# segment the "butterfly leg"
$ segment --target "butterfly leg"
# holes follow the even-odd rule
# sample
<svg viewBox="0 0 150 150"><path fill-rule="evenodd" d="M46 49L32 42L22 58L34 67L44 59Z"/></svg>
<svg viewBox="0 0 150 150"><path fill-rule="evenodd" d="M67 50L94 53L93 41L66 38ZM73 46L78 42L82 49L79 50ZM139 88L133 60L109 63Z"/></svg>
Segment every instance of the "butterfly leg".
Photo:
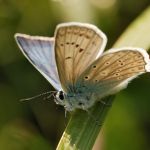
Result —
<svg viewBox="0 0 150 150"><path fill-rule="evenodd" d="M113 105L105 102L106 101L100 100L99 102L104 105L110 107Z"/></svg>

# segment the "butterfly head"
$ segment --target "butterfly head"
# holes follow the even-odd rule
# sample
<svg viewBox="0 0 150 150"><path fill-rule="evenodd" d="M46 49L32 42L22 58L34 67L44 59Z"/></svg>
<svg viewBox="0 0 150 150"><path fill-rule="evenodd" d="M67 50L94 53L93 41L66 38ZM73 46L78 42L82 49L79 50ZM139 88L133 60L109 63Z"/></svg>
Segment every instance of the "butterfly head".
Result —
<svg viewBox="0 0 150 150"><path fill-rule="evenodd" d="M64 92L62 91L58 91L56 94L56 103L62 105L63 105L65 97Z"/></svg>
<svg viewBox="0 0 150 150"><path fill-rule="evenodd" d="M68 111L73 111L74 109L72 103L71 104L68 100L68 96L62 91L58 91L56 95L56 97L55 102L60 105L64 106L65 110Z"/></svg>

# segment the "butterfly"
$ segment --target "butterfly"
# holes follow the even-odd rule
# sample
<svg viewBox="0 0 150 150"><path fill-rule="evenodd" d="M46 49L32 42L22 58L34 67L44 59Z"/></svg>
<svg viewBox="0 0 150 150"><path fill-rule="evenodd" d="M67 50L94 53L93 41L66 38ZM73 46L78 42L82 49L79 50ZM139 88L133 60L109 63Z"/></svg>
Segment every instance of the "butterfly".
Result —
<svg viewBox="0 0 150 150"><path fill-rule="evenodd" d="M15 38L19 47L24 55L30 62L51 84L57 91L55 99L55 102L60 105L64 106L66 111L72 111L76 109L80 109L87 110L94 105L95 102L108 95L113 94L125 88L131 80L137 77L137 76L146 72L150 72L150 60L148 54L145 50L141 48L127 47L120 48L107 50L106 52L103 52L105 48L107 42L107 38L105 34L99 29L95 26L87 23L70 22L68 23L64 23L57 25L55 32L54 37L51 38L47 37L35 36L31 36L19 33L15 34Z"/></svg>

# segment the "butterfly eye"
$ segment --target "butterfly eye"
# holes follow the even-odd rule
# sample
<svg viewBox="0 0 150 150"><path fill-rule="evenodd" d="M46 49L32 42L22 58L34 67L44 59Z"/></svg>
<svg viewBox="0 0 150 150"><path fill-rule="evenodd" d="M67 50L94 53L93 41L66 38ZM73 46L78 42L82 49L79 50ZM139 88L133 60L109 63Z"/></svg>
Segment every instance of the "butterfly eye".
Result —
<svg viewBox="0 0 150 150"><path fill-rule="evenodd" d="M59 98L60 100L64 100L64 95L62 91L60 91L59 94Z"/></svg>

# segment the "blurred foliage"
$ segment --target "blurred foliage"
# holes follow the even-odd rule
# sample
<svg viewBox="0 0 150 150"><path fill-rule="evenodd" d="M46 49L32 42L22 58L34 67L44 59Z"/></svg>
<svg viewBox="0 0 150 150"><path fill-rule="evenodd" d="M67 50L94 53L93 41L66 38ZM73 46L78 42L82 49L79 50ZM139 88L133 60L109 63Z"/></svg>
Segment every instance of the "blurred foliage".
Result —
<svg viewBox="0 0 150 150"><path fill-rule="evenodd" d="M0 71L0 149L7 150L14 150L33 149L40 150L55 149L56 146L67 123L67 118L65 118L64 111L61 107L56 105L52 100L44 100L41 98L26 102L20 102L19 99L32 96L46 91L53 90L51 86L32 66L24 57L20 52L15 42L13 37L16 32L24 33L34 35L53 36L55 26L59 23L69 21L78 21L92 23L96 25L104 31L108 37L108 43L107 47L110 48L117 38L128 25L134 19L150 4L149 0L136 1L136 0L84 0L47 0L43 1L37 0L0 0ZM149 91L150 87L150 81L149 74L146 74L135 80L129 85L127 89L120 92L117 96L117 98L107 118L105 126L104 143L104 150L128 149L137 150L150 149L150 145L149 141L150 137L150 100L150 95Z"/></svg>

